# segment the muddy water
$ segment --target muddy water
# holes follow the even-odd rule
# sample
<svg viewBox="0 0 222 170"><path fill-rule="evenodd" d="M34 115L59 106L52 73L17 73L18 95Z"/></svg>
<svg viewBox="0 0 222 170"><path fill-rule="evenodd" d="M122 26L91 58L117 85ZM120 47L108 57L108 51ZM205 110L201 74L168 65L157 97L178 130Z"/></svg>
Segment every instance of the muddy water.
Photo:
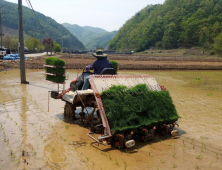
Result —
<svg viewBox="0 0 222 170"><path fill-rule="evenodd" d="M73 122L64 119L63 113L64 107L64 102L60 100L49 99L49 113L48 110L48 91L55 90L57 86L48 82L44 81L44 70L27 70L27 80L31 83L28 85L23 85L19 84L19 70L11 70L13 71L0 72L0 169L86 169L105 170L118 169L122 170L127 169L137 170L146 169L171 169L175 168L180 169L222 169L222 99L222 71L122 71L118 74L149 74L157 79L158 83L164 86L169 90L178 113L181 117L179 121L179 128L180 136L177 138L171 138L159 136L152 142L145 143L137 142L136 147L126 150L119 151L109 146L102 146L97 144L87 136L89 127L82 125L79 121ZM66 88L72 79L78 73L74 70L68 70L70 79L67 82Z"/></svg>

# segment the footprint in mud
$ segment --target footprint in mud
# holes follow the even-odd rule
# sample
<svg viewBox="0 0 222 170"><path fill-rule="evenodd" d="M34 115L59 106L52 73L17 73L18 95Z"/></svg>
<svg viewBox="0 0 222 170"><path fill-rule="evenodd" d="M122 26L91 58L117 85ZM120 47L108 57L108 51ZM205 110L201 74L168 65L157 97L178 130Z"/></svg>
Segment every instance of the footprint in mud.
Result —
<svg viewBox="0 0 222 170"><path fill-rule="evenodd" d="M86 142L84 141L74 141L70 144L73 145L76 147L81 147L86 146Z"/></svg>

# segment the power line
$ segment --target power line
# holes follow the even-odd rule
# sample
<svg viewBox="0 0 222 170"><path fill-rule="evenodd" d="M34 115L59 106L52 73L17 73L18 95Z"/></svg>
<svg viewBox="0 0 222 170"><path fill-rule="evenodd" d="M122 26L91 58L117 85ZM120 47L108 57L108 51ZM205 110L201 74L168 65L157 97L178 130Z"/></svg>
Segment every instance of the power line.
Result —
<svg viewBox="0 0 222 170"><path fill-rule="evenodd" d="M45 33L46 36L48 36L48 35L43 28L34 10L31 3L30 0L26 0L28 5L30 9L32 9L33 12L42 30ZM31 7L31 8L30 7Z"/></svg>

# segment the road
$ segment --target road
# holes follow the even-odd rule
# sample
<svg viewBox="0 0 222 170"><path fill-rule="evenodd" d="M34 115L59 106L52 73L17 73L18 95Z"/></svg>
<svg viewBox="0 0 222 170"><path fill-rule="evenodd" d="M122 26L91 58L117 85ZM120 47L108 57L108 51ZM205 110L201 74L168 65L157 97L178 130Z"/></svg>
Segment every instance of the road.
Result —
<svg viewBox="0 0 222 170"><path fill-rule="evenodd" d="M26 57L36 57L43 56L47 54L47 52L42 52L44 53L35 53L29 54L25 54Z"/></svg>

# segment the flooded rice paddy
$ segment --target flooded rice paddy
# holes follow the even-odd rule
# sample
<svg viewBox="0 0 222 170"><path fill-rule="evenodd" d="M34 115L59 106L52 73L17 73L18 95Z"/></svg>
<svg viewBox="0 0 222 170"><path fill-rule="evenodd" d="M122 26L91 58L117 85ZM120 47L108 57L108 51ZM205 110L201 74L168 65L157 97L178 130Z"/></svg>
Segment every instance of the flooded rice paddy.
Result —
<svg viewBox="0 0 222 170"><path fill-rule="evenodd" d="M178 122L180 126L179 128L180 136L176 138L172 138L161 136L150 142L144 143L136 141L136 147L126 150L119 150L115 149L110 146L101 146L88 137L89 127L83 125L78 121L74 122L64 119L63 113L64 109L64 102L60 100L55 100L50 98L49 111L48 110L48 91L52 90L56 90L57 86L44 80L44 70L27 70L27 80L31 83L27 85L20 84L20 79L19 70L10 70L12 71L0 72L0 169L4 170L7 169L67 169L80 170L84 169L107 170L117 169L118 170L139 170L152 169L156 170L169 169L222 169L222 71L119 71L119 74L148 74L155 78L160 85L164 85L169 90L174 103L178 112L181 117ZM66 88L68 88L69 83L76 75L78 71L72 70L66 70L69 74L69 80L67 80Z"/></svg>

